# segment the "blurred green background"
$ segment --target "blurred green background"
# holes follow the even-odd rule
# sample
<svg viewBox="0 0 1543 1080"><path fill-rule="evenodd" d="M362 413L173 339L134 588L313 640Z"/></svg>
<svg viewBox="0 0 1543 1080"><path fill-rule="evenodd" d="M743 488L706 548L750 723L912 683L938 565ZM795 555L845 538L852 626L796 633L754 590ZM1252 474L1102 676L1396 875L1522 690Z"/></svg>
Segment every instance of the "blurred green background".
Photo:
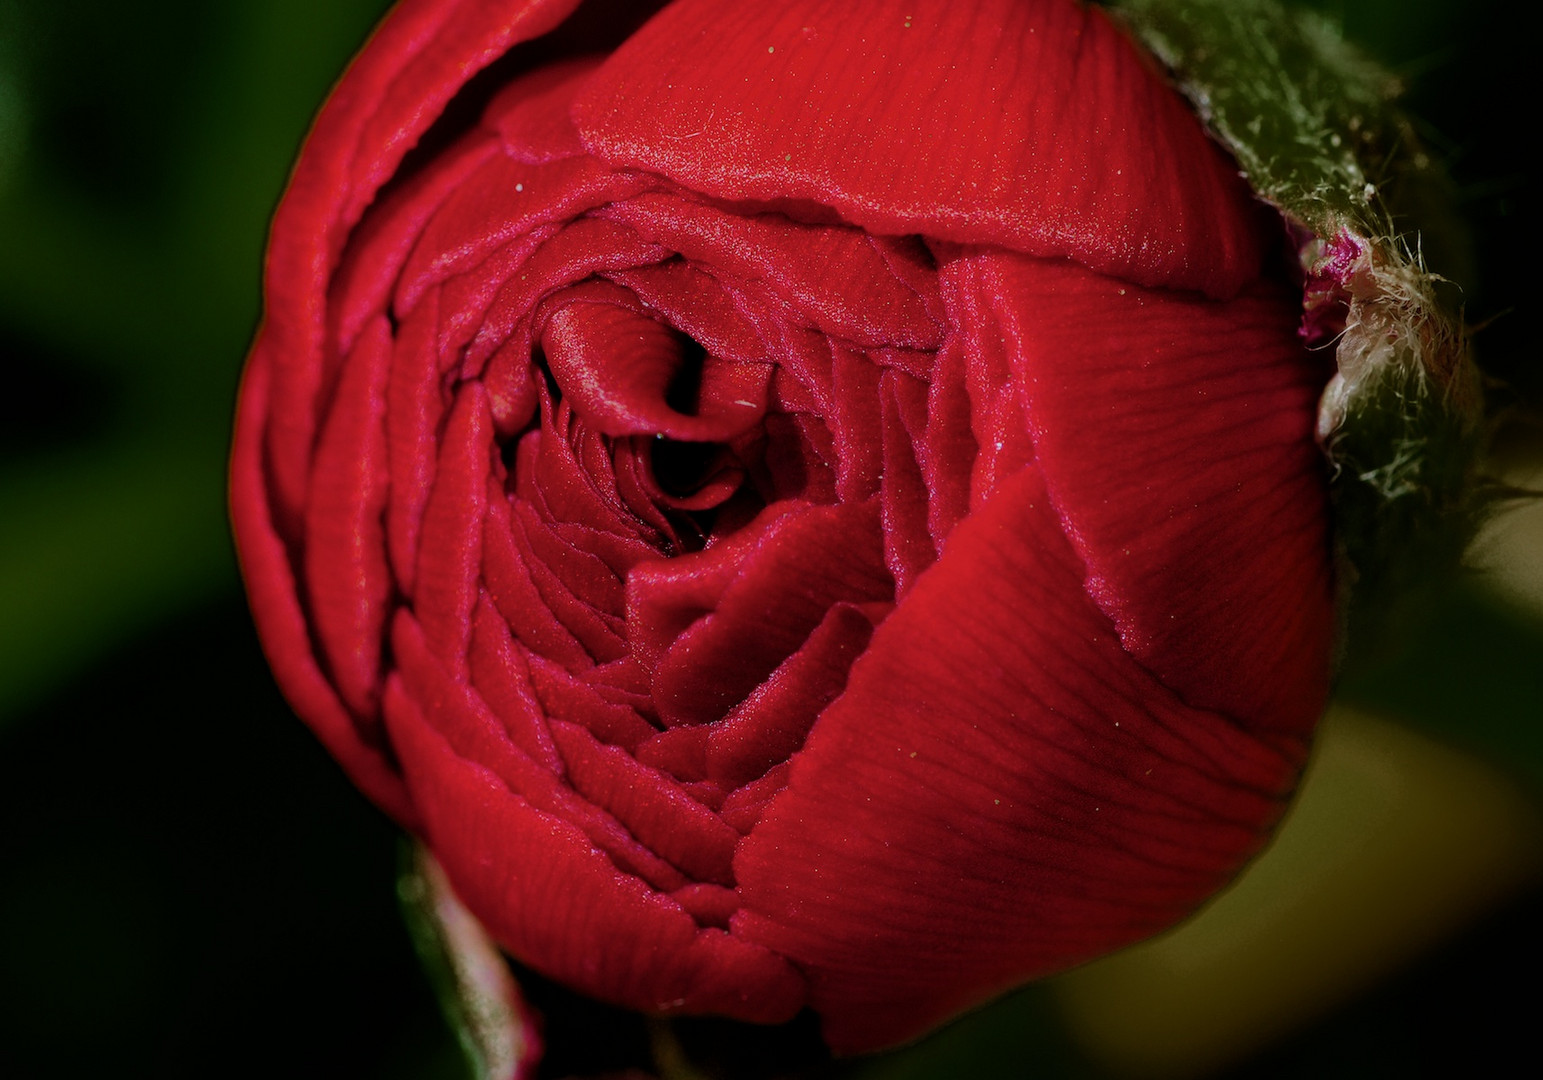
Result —
<svg viewBox="0 0 1543 1080"><path fill-rule="evenodd" d="M225 523L222 478L237 375L257 318L265 226L314 108L386 5L380 0L0 0L0 851L0 1075L13 1078L94 1076L457 1076L459 1060L400 924L393 894L397 836L355 793L277 696L248 626ZM1537 806L1543 775L1543 523L1525 507L1490 531L1469 573L1405 619L1401 636L1348 674L1308 794L1276 852L1179 936L1012 997L909 1051L856 1068L868 1078L1067 1076L1442 1076L1473 1072L1513 1051L1535 1059L1534 1000L1510 987L1535 982L1543 939ZM1451 170L1473 238L1473 264L1455 267L1482 362L1512 414L1497 447L1495 471L1543 488L1543 377L1528 316L1540 292L1538 192L1517 127L1534 102L1534 40L1504 0L1323 0L1350 38L1405 77L1424 138ZM554 1051L543 1075L621 1066L647 1035L633 1022L576 1004L538 984ZM709 1053L723 1033L685 1028Z"/></svg>

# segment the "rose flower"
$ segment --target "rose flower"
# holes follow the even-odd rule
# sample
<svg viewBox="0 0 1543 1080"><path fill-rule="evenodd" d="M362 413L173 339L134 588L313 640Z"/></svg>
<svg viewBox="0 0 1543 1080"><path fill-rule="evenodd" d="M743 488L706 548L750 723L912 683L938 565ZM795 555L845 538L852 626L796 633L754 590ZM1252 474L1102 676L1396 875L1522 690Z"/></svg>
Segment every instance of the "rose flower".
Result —
<svg viewBox="0 0 1543 1080"><path fill-rule="evenodd" d="M267 311L241 389L231 496L240 554L260 635L286 695L366 794L432 848L458 893L513 957L590 995L636 1009L779 1022L812 1007L838 1052L893 1045L1009 987L1144 937L1188 914L1259 848L1295 782L1326 691L1333 615L1326 482L1312 427L1326 371L1298 342L1301 293L1286 280L1283 231L1149 59L1101 11L1070 0L812 0L578 5L577 0L405 0L380 27L319 116L274 223L266 277Z"/></svg>

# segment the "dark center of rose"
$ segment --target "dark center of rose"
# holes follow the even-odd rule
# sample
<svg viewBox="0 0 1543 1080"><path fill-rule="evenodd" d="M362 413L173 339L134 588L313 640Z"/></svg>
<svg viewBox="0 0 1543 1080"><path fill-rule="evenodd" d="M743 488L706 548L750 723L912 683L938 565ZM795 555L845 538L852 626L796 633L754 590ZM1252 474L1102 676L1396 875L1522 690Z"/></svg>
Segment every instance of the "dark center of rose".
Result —
<svg viewBox="0 0 1543 1080"><path fill-rule="evenodd" d="M699 493L710 478L720 474L725 462L727 448L720 444L688 442L658 436L651 442L649 459L655 484L668 495L678 499L686 499Z"/></svg>
<svg viewBox="0 0 1543 1080"><path fill-rule="evenodd" d="M533 355L533 379L539 378L549 406L532 419L568 413L570 441L603 440L612 473L634 473L649 506L626 497L627 483L618 481L618 489L638 523L657 530L656 549L666 557L702 549L710 535L733 529L752 519L770 500L753 478L763 472L761 457L767 440L764 421L770 365L735 362L713 355L699 341L662 321L632 294L606 281L591 280L570 288L549 303Z"/></svg>

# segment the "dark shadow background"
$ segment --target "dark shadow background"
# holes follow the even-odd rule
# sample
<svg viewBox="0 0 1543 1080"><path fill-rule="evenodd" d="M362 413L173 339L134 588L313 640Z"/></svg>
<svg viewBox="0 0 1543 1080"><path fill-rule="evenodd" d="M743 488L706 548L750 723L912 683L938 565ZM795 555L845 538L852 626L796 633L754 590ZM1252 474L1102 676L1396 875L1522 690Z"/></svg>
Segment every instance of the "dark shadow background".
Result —
<svg viewBox="0 0 1543 1080"><path fill-rule="evenodd" d="M392 827L358 796L278 696L250 631L224 523L223 472L236 377L256 320L264 228L313 109L384 7L382 0L0 0L0 1075L7 1077L458 1077L461 1066L398 917L393 889L399 841ZM1458 272L1482 362L1520 414L1506 445L1539 445L1543 374L1535 343L1539 222L1537 178L1522 165L1534 125L1537 38L1504 0L1321 3L1364 48L1406 76L1426 141L1450 167L1474 241L1474 264ZM1489 1072L1484 1063L1535 1057L1536 983L1543 894L1530 894L1482 920L1369 992L1226 1074L1234 1077L1443 1076ZM1502 762L1536 789L1543 783L1543 627L1464 580L1438 598L1381 666L1354 675L1342 692ZM1031 988L961 1037L925 1045L882 1074L891 1077L1097 1076L1062 1033L1044 992ZM583 1008L538 984L555 1053L545 1072L619 1066L643 1044L637 1022ZM705 1025L701 1045L726 1038Z"/></svg>

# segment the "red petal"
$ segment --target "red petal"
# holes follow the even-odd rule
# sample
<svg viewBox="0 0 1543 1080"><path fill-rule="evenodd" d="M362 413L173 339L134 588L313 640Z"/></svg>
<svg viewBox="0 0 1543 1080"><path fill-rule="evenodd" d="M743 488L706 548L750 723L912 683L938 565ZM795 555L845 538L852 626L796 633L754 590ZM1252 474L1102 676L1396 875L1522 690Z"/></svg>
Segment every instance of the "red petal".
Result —
<svg viewBox="0 0 1543 1080"><path fill-rule="evenodd" d="M490 159L469 176L430 218L402 271L393 302L398 315L408 313L428 287L463 273L479 283L484 297L492 294L511 276L518 265L491 264L490 256L504 246L523 250L547 228L568 226L591 208L640 191L645 183L635 176L618 176L589 156L545 165L533 165L501 156ZM486 299L461 305L479 314L486 306ZM490 272L475 275L476 267L488 262Z"/></svg>
<svg viewBox="0 0 1543 1080"><path fill-rule="evenodd" d="M727 929L732 915L739 907L738 894L734 890L711 884L698 883L685 886L671 893L672 897L692 914L699 924Z"/></svg>
<svg viewBox="0 0 1543 1080"><path fill-rule="evenodd" d="M485 584L496 606L512 631L525 647L572 670L581 670L592 665L593 660L574 635L549 608L538 590L521 548L515 543L511 504L495 481L490 478L489 507L483 539L483 574Z"/></svg>
<svg viewBox="0 0 1543 1080"><path fill-rule="evenodd" d="M393 676L387 686L386 713L416 804L422 807L428 839L456 889L501 944L531 966L597 997L645 1011L714 1012L744 1020L775 1023L790 1019L803 1004L803 979L780 956L715 929L702 929L680 905L636 877L619 872L579 829L533 807L486 767L460 756Z"/></svg>
<svg viewBox="0 0 1543 1080"><path fill-rule="evenodd" d="M550 31L578 5L578 0L520 0L492 9L481 0L406 0L382 23L367 49L355 60L318 117L275 218L265 274L266 318L247 371L272 365L272 410L262 419L268 426L269 477L282 516L297 515L304 501L312 442L318 421L315 400L320 381L329 282L350 232L405 156L469 77L517 43Z"/></svg>
<svg viewBox="0 0 1543 1080"><path fill-rule="evenodd" d="M536 808L580 829L595 847L605 853L621 873L639 876L657 889L672 890L688 882L686 876L634 837L612 814L582 797L555 773L530 757L510 737L482 699L465 684L455 679L430 652L420 628L404 611L393 622L392 644L400 661L398 676L403 696L425 710L426 721L446 737L455 753L490 770L513 792Z"/></svg>
<svg viewBox="0 0 1543 1080"><path fill-rule="evenodd" d="M765 775L734 791L726 797L720 811L722 818L743 834L748 835L760 819L770 801L786 784L791 764L785 761L772 767Z"/></svg>
<svg viewBox="0 0 1543 1080"><path fill-rule="evenodd" d="M872 231L996 244L1043 256L1066 256L1130 280L1230 294L1257 272L1260 251L1255 210L1233 164L1209 141L1187 106L1097 8L1066 0L917 0L900 6L880 0L795 0L771 5L678 0L609 57L575 102L575 120L589 149L612 163L655 170L708 195L729 199L815 202Z"/></svg>
<svg viewBox="0 0 1543 1080"><path fill-rule="evenodd" d="M1033 448L999 322L988 295L957 282L962 262L956 258L945 264L940 275L955 330L938 354L931 401L943 440L932 460L933 471L955 475L950 487L955 500L967 493L959 490L958 472L968 468L967 504L952 503L952 514L978 509L1002 480L1015 474L1033 457ZM960 405L967 405L969 432L958 430ZM937 521L935 531L947 527L947 517ZM962 390L966 402L957 400Z"/></svg>
<svg viewBox="0 0 1543 1080"><path fill-rule="evenodd" d="M265 368L248 371L242 390L231 468L231 514L253 617L266 656L287 699L364 794L405 827L415 828L419 818L404 783L380 741L368 739L320 670L310 645L310 630L298 599L297 583L284 541L270 516L269 497L262 469L262 418L268 407L269 371Z"/></svg>
<svg viewBox="0 0 1543 1080"><path fill-rule="evenodd" d="M552 732L566 764L568 779L577 794L616 817L639 842L686 873L693 880L733 886L732 859L741 836L713 812L691 797L673 778L616 747L604 745L580 726L559 721L552 724Z"/></svg>
<svg viewBox="0 0 1543 1080"><path fill-rule="evenodd" d="M633 291L644 303L660 312L665 321L698 343L708 354L742 362L762 362L765 358L765 350L755 328L736 307L734 297L713 277L685 261L671 261L631 270L606 270L606 276Z"/></svg>
<svg viewBox="0 0 1543 1080"><path fill-rule="evenodd" d="M405 264L425 226L466 179L498 152L498 142L489 138L465 140L435 160L433 168L417 173L379 210L367 216L355 232L331 284L332 296L329 308L335 345L345 352L364 323L386 310Z"/></svg>
<svg viewBox="0 0 1543 1080"><path fill-rule="evenodd" d="M382 314L367 325L344 364L333 408L325 421L318 444L307 511L304 562L311 617L319 646L332 678L349 707L360 715L374 716L378 710L383 636L393 586L385 555L384 515L387 501L388 470L384 422L388 369L393 350L388 322Z"/></svg>
<svg viewBox="0 0 1543 1080"><path fill-rule="evenodd" d="M577 413L592 427L606 435L659 434L680 440L703 442L726 441L755 424L761 417L769 368L763 365L713 364L713 369L726 383L704 399L694 415L687 415L668 404L667 393L687 362L680 335L654 319L608 302L586 302L586 297L576 292L574 301L555 308L549 316L540 341L553 375Z"/></svg>
<svg viewBox="0 0 1543 1080"><path fill-rule="evenodd" d="M1187 701L1265 728L1305 733L1317 721L1327 695L1333 610L1325 466L1313 439L1318 399L1329 372L1298 343L1299 298L1261 282L1227 303L1124 285L1074 266L1005 255L985 255L969 285L993 312L1025 405L1038 459L1054 503L1087 567L1088 589L1118 628L1124 646Z"/></svg>
<svg viewBox="0 0 1543 1080"><path fill-rule="evenodd" d="M745 907L731 921L736 934L780 952L806 973L831 1046L845 1053L893 1044L1002 989L1136 939L1180 918L1229 877L1279 813L1298 767L1302 747L1291 741L1285 754L1247 735L1223 717L1186 706L1125 653L1109 622L1082 590L1083 565L1067 542L1037 472L1030 468L1003 483L984 507L956 527L939 562L923 575L853 667L846 691L819 719L784 788L742 845L734 867Z"/></svg>
<svg viewBox="0 0 1543 1080"><path fill-rule="evenodd" d="M823 418L832 435L836 458L838 495L844 502L859 502L878 494L883 466L883 418L880 388L881 371L871 357L837 341L826 341L821 343L830 353L831 389L831 408Z"/></svg>
<svg viewBox="0 0 1543 1080"><path fill-rule="evenodd" d="M388 557L399 588L409 598L414 595L419 538L423 515L434 480L437 435L447 404L437 377L435 342L439 308L437 290L399 326L388 381L386 425L390 488L386 522Z"/></svg>
<svg viewBox="0 0 1543 1080"><path fill-rule="evenodd" d="M840 603L833 605L805 642L722 720L707 726L706 767L708 777L735 788L757 779L801 747L809 731L824 708L842 691L853 659L866 647L874 625L856 606ZM676 728L695 732L703 728Z"/></svg>
<svg viewBox="0 0 1543 1080"><path fill-rule="evenodd" d="M512 82L499 91L484 113L482 127L498 132L506 154L519 161L543 163L581 155L585 152L569 117L572 97L598 63L598 59L587 57L552 63Z"/></svg>
<svg viewBox="0 0 1543 1080"><path fill-rule="evenodd" d="M383 749L366 740L316 666L286 544L300 536L320 418L318 398L326 370L323 348L330 285L349 234L403 158L469 76L517 43L551 30L577 5L577 0L526 0L492 10L478 0L406 0L380 28L368 48L352 65L317 120L274 222L265 278L266 314L243 379L231 470L231 509L241 558L261 636L285 694L366 793L403 824L417 819L401 780ZM346 337L360 324L361 301L345 294ZM402 256L400 243L387 242L381 265ZM437 202L437 191L409 215L426 211ZM416 530L416 521L397 521L398 534ZM379 280L359 281L362 293L380 288Z"/></svg>
<svg viewBox="0 0 1543 1080"><path fill-rule="evenodd" d="M598 560L568 548L550 534L528 502L515 501L511 504L510 537L541 598L542 604L581 645L591 661L608 662L622 657L627 652L623 620L587 602L580 591L595 592L611 583L617 584L617 609L621 608L621 591L613 573ZM560 550L565 558L556 558Z"/></svg>
<svg viewBox="0 0 1543 1080"><path fill-rule="evenodd" d="M934 348L941 336L941 307L934 291L916 292L919 276L902 264L897 274L895 250L879 246L861 231L845 227L805 225L777 214L744 216L666 193L646 193L606 206L599 215L628 225L641 236L681 254L690 263L727 278L728 287L741 286L765 302L778 299L790 309L786 315L843 339L870 346L895 344L918 348Z"/></svg>
<svg viewBox="0 0 1543 1080"><path fill-rule="evenodd" d="M880 439L883 451L881 501L886 562L895 581L896 598L903 598L914 579L934 561L937 553L927 527L930 496L917 460L916 444L925 426L924 418L929 387L925 382L888 369L883 374L879 393L883 411Z"/></svg>
<svg viewBox="0 0 1543 1080"><path fill-rule="evenodd" d="M437 656L464 679L470 641L472 613L479 596L482 533L487 512L487 476L494 451L486 397L479 383L462 384L447 423L432 491L424 515L416 576L417 589L414 609Z"/></svg>
<svg viewBox="0 0 1543 1080"><path fill-rule="evenodd" d="M528 657L532 684L544 710L550 720L564 720L587 729L602 742L635 752L639 744L656 734L658 730L633 707L611 700L596 686L574 677L565 670L535 655Z"/></svg>
<svg viewBox="0 0 1543 1080"><path fill-rule="evenodd" d="M940 551L947 536L968 511L970 496L970 471L980 451L971 425L971 405L964 373L966 361L964 343L953 335L936 354L928 392L926 434L917 449L917 458L929 490L928 527L935 549Z"/></svg>
<svg viewBox="0 0 1543 1080"><path fill-rule="evenodd" d="M547 721L530 683L529 670L521 650L512 637L509 629L484 594L475 616L470 669L474 688L502 723L512 742L536 763L559 777L563 771L562 759L551 736Z"/></svg>
<svg viewBox="0 0 1543 1080"><path fill-rule="evenodd" d="M559 288L579 282L605 270L648 265L669 257L670 252L640 239L630 228L597 218L581 217L565 226L535 249L521 266L499 271L490 303L468 305L478 317L475 340L467 353L467 362L473 369L500 347L521 323L529 321L539 301Z"/></svg>
<svg viewBox="0 0 1543 1080"><path fill-rule="evenodd" d="M609 627L613 619L618 629L624 610L624 584L621 576L599 556L571 543L561 527L569 523L547 521L530 503L510 499L509 505L514 515L512 525L523 533L516 541L529 544L529 553L561 586L573 601L590 610L592 617L602 618Z"/></svg>
<svg viewBox="0 0 1543 1080"><path fill-rule="evenodd" d="M654 668L653 690L656 707L667 724L717 721L801 646L835 603L889 600L893 586L883 565L877 499L868 503L798 508L766 519L751 551L738 559L734 577L710 611L694 621L669 645ZM659 578L634 574L629 583L629 610L646 613L649 625L670 621L659 617L660 597L650 587ZM689 556L697 567L725 557L717 546Z"/></svg>
<svg viewBox="0 0 1543 1080"><path fill-rule="evenodd" d="M689 784L704 781L707 775L707 751L710 731L707 725L670 727L650 737L638 746L635 755L638 761L662 770ZM721 799L717 805L721 809Z"/></svg>

